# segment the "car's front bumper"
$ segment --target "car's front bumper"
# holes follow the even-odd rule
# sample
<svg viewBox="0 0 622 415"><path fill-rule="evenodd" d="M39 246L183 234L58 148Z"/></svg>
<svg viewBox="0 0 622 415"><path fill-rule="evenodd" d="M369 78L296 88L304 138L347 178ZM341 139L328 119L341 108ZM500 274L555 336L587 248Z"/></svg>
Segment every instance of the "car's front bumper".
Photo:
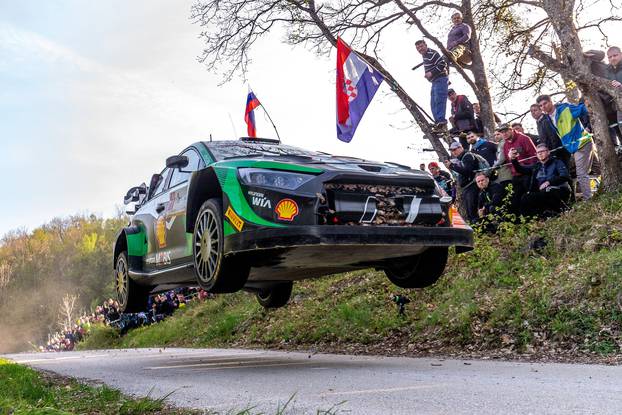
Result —
<svg viewBox="0 0 622 415"><path fill-rule="evenodd" d="M225 243L225 252L230 253L279 248L292 248L317 245L322 246L353 246L370 247L375 246L423 248L445 246L455 246L458 252L465 252L473 249L473 231L467 227L460 228L454 227L433 227L417 226L409 227L387 226L363 226L315 225L313 226L292 226L285 228L265 228L247 231L227 236Z"/></svg>

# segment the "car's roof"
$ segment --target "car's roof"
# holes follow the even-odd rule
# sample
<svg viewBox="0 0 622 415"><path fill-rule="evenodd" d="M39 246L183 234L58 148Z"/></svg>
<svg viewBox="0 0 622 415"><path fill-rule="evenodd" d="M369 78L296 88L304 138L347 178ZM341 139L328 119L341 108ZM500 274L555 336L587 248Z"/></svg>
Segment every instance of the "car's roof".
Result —
<svg viewBox="0 0 622 415"><path fill-rule="evenodd" d="M225 140L203 141L202 143L209 151L216 162L231 159L239 159L260 157L265 160L272 158L285 162L295 158L296 164L304 164L308 163L317 166L321 164L329 165L336 168L349 170L353 168L371 171L377 170L368 170L367 166L382 166L382 171L407 171L413 174L420 173L426 175L428 174L397 163L372 161L350 156L339 156L322 152L312 151L280 143L275 140L261 140L244 139L240 140Z"/></svg>

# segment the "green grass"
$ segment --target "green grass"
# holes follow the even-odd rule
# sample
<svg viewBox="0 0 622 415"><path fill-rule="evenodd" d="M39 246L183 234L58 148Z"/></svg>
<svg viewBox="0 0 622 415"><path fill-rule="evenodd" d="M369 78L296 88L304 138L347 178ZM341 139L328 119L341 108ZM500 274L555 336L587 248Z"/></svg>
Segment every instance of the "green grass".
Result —
<svg viewBox="0 0 622 415"><path fill-rule="evenodd" d="M164 415L169 414L195 414L195 411L172 409L163 404L166 397L154 398L149 397L137 399L127 398L118 391L105 386L93 387L57 376L45 375L24 366L0 359L0 415L19 414L27 415L59 415L78 414L127 415L150 414Z"/></svg>
<svg viewBox="0 0 622 415"><path fill-rule="evenodd" d="M612 193L595 197L593 201L578 204L572 211L550 221L515 225L505 224L497 235L476 235L476 249L470 253L452 256L445 275L436 285L422 290L403 290L391 285L382 272L365 270L295 283L293 300L286 308L264 311L248 293L224 295L200 304L191 304L162 323L132 331L122 338L109 328L97 328L80 348L168 346L223 347L227 346L293 348L353 345L382 351L388 341L394 346L393 353L408 350L510 350L518 352L558 350L607 356L621 354L622 334L622 193ZM411 299L405 316L398 316L396 306L388 299L391 293L404 294ZM529 242L535 238L544 238L547 246L540 252L529 249Z"/></svg>

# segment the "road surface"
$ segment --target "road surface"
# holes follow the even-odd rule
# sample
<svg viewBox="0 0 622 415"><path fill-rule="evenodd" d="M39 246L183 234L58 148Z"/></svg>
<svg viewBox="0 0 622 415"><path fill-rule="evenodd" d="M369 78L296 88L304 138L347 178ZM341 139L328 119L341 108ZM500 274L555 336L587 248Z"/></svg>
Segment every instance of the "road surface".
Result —
<svg viewBox="0 0 622 415"><path fill-rule="evenodd" d="M369 414L622 414L622 367L612 366L524 363L481 360L446 360L418 358L371 357L228 349L160 349L156 348L38 354L17 354L4 356L17 362L69 376L102 382L131 395L160 397L173 391L167 402L178 406L207 409L223 413L235 409L239 410L254 406L253 414L262 411L273 415L293 395L294 399L286 414L316 414L318 410L334 409L332 413Z"/></svg>

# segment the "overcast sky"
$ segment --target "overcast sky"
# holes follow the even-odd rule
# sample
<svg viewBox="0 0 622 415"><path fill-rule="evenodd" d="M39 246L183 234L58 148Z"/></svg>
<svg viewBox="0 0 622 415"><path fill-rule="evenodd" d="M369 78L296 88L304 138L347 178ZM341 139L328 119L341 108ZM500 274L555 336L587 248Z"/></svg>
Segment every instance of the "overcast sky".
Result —
<svg viewBox="0 0 622 415"><path fill-rule="evenodd" d="M210 73L196 59L203 47L198 35L200 27L189 22L191 0L80 1L76 0L0 0L0 174L3 179L0 209L0 236L12 229L23 227L31 230L55 217L81 213L113 215L127 189L144 181L163 168L166 157L177 153L190 143L204 139L231 139L245 134L244 111L248 85L239 78L219 87L219 77ZM254 50L254 61L247 76L257 96L270 112L284 142L310 149L357 156L379 161L393 161L415 166L434 157L433 153L421 153L424 143L418 130L410 125L410 118L384 82L359 126L352 142L348 144L337 141L335 129L335 56L319 57L301 47L294 48L281 43L277 33L260 42ZM429 85L422 77L422 71L414 72L409 69L422 60L413 47L418 33L401 30L385 38L384 63L412 96L425 108L429 108ZM256 115L259 136L274 136L260 111ZM453 78L453 86L459 90L464 83Z"/></svg>

